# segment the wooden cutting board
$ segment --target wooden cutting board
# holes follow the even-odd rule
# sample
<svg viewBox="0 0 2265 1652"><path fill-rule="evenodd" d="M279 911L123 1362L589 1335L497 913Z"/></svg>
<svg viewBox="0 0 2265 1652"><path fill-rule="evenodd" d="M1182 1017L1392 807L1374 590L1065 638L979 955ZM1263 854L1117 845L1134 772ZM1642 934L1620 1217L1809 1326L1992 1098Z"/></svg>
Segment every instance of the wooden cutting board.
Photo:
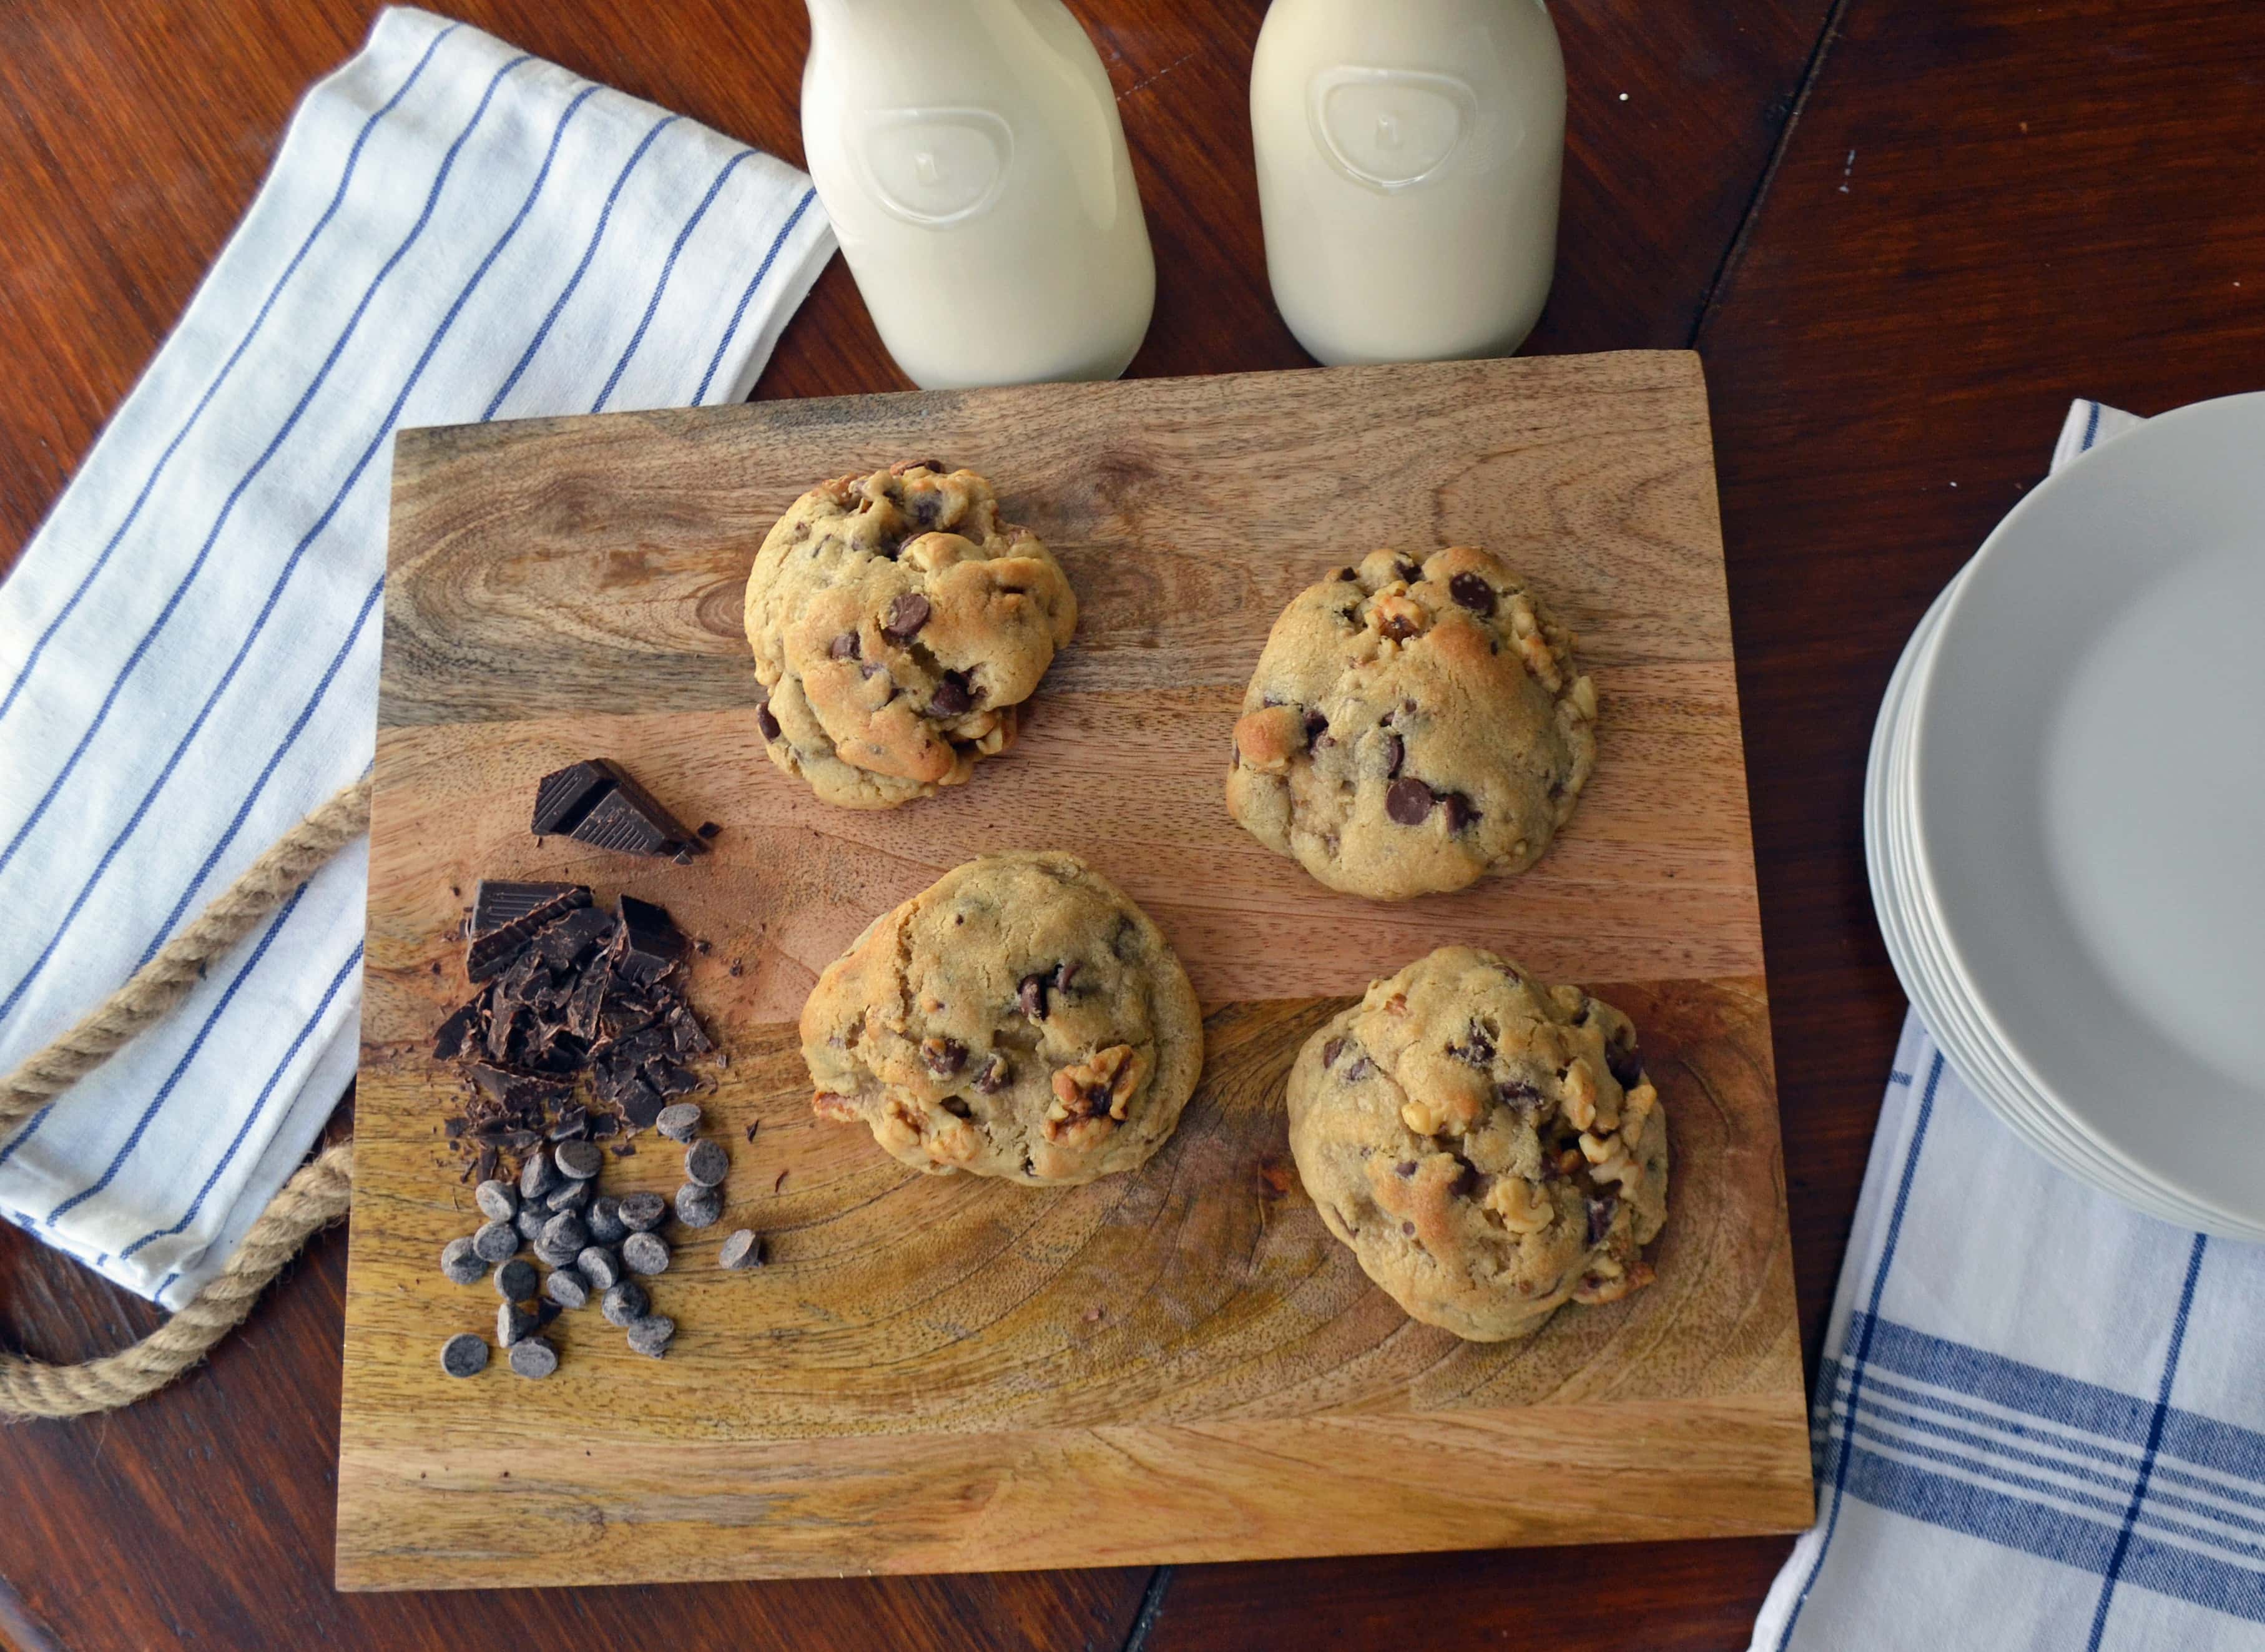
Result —
<svg viewBox="0 0 2265 1652"><path fill-rule="evenodd" d="M397 448L375 796L339 1478L338 1583L368 1590L1119 1564L1791 1531L1811 1519L1809 1454L1740 732L1704 386L1695 355L1642 353L805 401L403 433ZM1322 1229L1288 1158L1279 1092L1294 1051L1344 998L1435 945L1460 939L1592 987L1634 1015L1670 1114L1674 1174L1656 1286L1606 1308L1569 1307L1529 1342L1477 1346L1409 1321ZM458 1088L428 1057L432 1030L465 991L456 927L480 876L572 879L661 901L706 945L689 991L732 1058L705 1107L732 1161L725 1224L687 1245L652 1294L681 1329L665 1362L636 1355L593 1308L559 1320L555 1377L442 1377L440 1343L492 1325L494 1292L444 1281L436 1253L478 1220L441 1132ZM870 918L975 854L1013 846L1071 849L1123 884L1173 939L1206 1007L1207 1068L1175 1139L1140 1173L1055 1191L905 1171L862 1128L816 1121L790 1026L816 974ZM1297 588L1371 549L1461 542L1504 553L1577 630L1603 703L1598 774L1569 827L1532 873L1396 906L1331 893L1231 825L1220 790L1237 702L1272 618ZM767 525L815 480L911 456L976 467L1062 558L1083 610L1016 748L952 793L885 814L830 810L764 759L740 615L743 579ZM689 822L721 822L713 854L684 867L610 856L526 830L535 778L589 754L621 758ZM606 1171L609 1190L674 1189L681 1152L651 1136ZM740 1225L768 1236L768 1268L724 1274L715 1242Z"/></svg>

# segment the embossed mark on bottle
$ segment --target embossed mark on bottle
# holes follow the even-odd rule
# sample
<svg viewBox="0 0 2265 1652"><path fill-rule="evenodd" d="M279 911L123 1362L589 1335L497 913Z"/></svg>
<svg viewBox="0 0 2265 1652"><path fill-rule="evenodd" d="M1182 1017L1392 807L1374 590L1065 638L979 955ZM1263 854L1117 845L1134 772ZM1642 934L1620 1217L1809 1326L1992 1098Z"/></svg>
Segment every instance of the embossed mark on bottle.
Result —
<svg viewBox="0 0 2265 1652"><path fill-rule="evenodd" d="M883 208L906 222L929 228L946 228L976 217L994 205L1004 183L1013 151L1012 130L1005 119L993 111L978 107L870 110L860 118L856 150L867 190Z"/></svg>
<svg viewBox="0 0 2265 1652"><path fill-rule="evenodd" d="M1446 172L1469 137L1477 120L1477 99L1470 85L1455 76L1429 72L1344 64L1318 72L1308 86L1308 114L1315 141L1333 166L1352 180L1381 192L1396 193L1431 183ZM1508 135L1512 149L1524 135L1516 129Z"/></svg>

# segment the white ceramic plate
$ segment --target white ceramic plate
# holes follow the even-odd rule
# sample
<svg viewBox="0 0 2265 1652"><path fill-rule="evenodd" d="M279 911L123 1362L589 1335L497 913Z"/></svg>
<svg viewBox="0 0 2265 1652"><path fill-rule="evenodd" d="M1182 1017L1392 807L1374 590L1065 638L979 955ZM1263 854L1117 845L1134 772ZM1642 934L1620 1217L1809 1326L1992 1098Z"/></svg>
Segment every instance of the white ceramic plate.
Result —
<svg viewBox="0 0 2265 1652"><path fill-rule="evenodd" d="M2265 615L2265 394L2206 403L2163 416L2094 450L2049 479L2003 521L1948 594L1934 639L1909 681L1916 872L1941 951L1977 1022L2050 1108L2174 1203L2251 1229L2265 1227L2265 651L2256 634Z"/></svg>

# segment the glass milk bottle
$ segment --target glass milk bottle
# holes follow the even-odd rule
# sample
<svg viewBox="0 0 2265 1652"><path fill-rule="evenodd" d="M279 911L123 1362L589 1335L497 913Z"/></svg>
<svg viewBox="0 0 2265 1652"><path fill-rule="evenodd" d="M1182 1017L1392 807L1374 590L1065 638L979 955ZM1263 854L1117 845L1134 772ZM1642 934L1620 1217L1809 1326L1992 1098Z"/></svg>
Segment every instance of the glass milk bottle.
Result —
<svg viewBox="0 0 2265 1652"><path fill-rule="evenodd" d="M1111 378L1123 372L1143 338L1153 309L1155 266L1113 92L1091 40L1059 0L807 0L812 34L801 97L807 166L882 338L900 368L922 387Z"/></svg>
<svg viewBox="0 0 2265 1652"><path fill-rule="evenodd" d="M1563 140L1566 81L1555 32L1541 0L1274 0L1260 34L1252 73L1251 114L1269 275L1278 307L1301 344L1323 363L1469 358L1512 353L1533 328L1551 285Z"/></svg>

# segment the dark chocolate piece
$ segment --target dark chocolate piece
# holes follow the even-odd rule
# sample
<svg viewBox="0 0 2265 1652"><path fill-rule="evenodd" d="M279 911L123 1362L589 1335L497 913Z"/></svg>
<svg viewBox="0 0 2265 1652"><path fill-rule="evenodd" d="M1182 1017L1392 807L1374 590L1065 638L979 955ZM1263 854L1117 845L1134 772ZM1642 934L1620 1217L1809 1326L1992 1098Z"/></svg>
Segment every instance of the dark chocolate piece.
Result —
<svg viewBox="0 0 2265 1652"><path fill-rule="evenodd" d="M558 1362L557 1352L549 1341L538 1336L530 1336L512 1345L506 1356L509 1366L514 1373L524 1378L539 1379L550 1376L557 1370Z"/></svg>
<svg viewBox="0 0 2265 1652"><path fill-rule="evenodd" d="M462 1333L449 1338L444 1343L441 1355L441 1370L449 1377L462 1379L476 1375L487 1365L490 1350L486 1342L473 1333Z"/></svg>
<svg viewBox="0 0 2265 1652"><path fill-rule="evenodd" d="M719 1255L719 1263L725 1270L738 1270L760 1266L764 1261L761 1239L750 1230L740 1229L730 1235L723 1243Z"/></svg>
<svg viewBox="0 0 2265 1652"><path fill-rule="evenodd" d="M623 893L617 901L620 932L615 942L615 969L633 985L650 986L683 957L687 942L664 908Z"/></svg>
<svg viewBox="0 0 2265 1652"><path fill-rule="evenodd" d="M705 845L617 762L601 758L585 761L547 775L539 782L530 829L537 837L560 833L595 847L656 859L704 852Z"/></svg>
<svg viewBox="0 0 2265 1652"><path fill-rule="evenodd" d="M483 879L477 888L466 957L467 975L477 983L498 975L513 964L537 933L570 912L590 905L590 891L584 886L564 884L518 883Z"/></svg>
<svg viewBox="0 0 2265 1652"><path fill-rule="evenodd" d="M645 1316L650 1306L649 1294L635 1279L624 1278L606 1290L600 1305L601 1314L610 1323L625 1328L634 1321Z"/></svg>
<svg viewBox="0 0 2265 1652"><path fill-rule="evenodd" d="M674 1321L666 1316L649 1315L632 1320L626 1328L628 1343L632 1350L657 1358L664 1357L675 1331Z"/></svg>
<svg viewBox="0 0 2265 1652"><path fill-rule="evenodd" d="M475 1250L473 1239L467 1236L451 1240L441 1251L441 1266L444 1276L455 1284L468 1284L477 1281L486 1272L487 1263Z"/></svg>

